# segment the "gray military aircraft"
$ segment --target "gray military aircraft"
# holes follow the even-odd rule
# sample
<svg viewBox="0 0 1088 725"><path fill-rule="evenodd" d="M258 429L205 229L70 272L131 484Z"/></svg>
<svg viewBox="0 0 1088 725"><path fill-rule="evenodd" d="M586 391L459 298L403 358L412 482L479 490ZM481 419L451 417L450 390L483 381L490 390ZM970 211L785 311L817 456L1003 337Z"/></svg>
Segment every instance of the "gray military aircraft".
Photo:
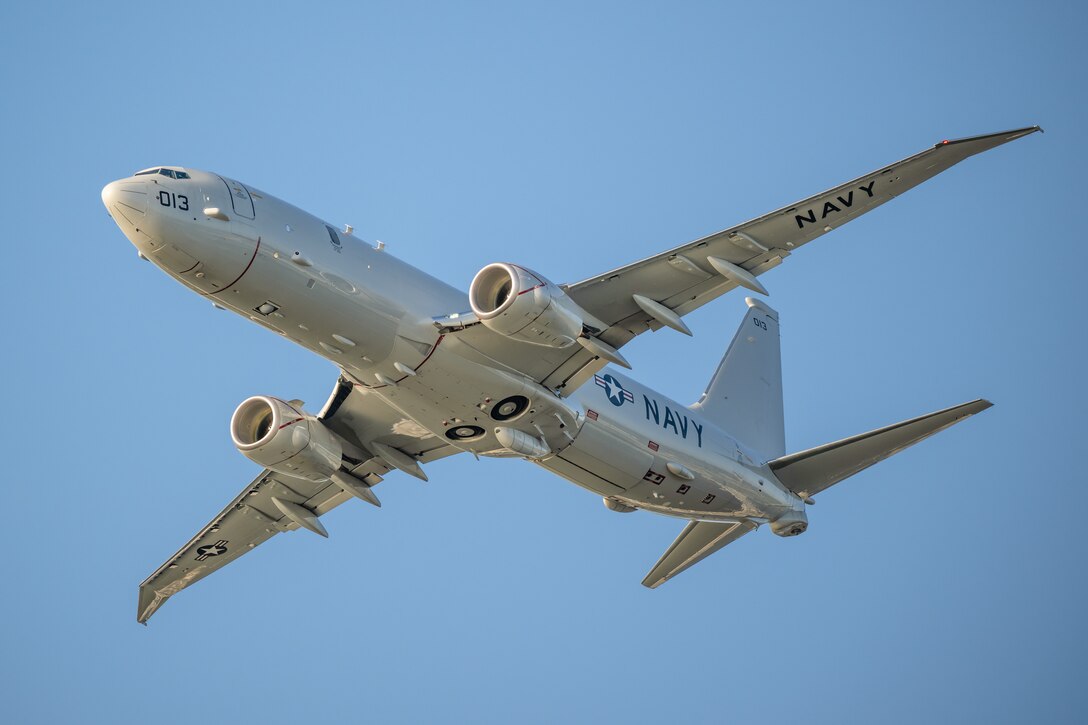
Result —
<svg viewBox="0 0 1088 725"><path fill-rule="evenodd" d="M103 187L106 210L141 255L194 292L334 362L341 372L331 395L317 416L303 410L301 402L260 395L241 402L229 424L238 451L264 468L231 503L139 586L137 619L144 623L171 596L281 532L301 528L327 537L320 515L353 498L380 507L373 487L394 469L426 482L425 464L458 453L527 459L600 496L612 512L644 510L687 520L684 529L641 583L652 589L764 523L778 536L797 536L808 528L806 508L822 490L992 405L976 400L790 455L785 446L778 314L760 299L746 297L749 309L702 398L685 407L607 366L630 367L619 349L638 334L667 327L691 335L681 317L738 286L766 296L759 278L798 248L973 155L1042 129L1031 127L940 143L925 151L764 216L575 284L556 285L540 274L510 262L484 265L464 293L395 258L384 250L255 188L218 174L174 166L152 167Z"/></svg>

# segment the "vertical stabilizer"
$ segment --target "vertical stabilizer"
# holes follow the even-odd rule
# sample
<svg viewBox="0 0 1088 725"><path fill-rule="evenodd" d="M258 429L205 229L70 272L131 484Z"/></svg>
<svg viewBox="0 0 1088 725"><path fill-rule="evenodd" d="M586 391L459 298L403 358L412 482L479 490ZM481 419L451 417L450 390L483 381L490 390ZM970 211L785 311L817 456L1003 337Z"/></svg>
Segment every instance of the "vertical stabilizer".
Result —
<svg viewBox="0 0 1088 725"><path fill-rule="evenodd" d="M725 432L769 459L777 458L785 454L785 442L780 345L778 314L759 299L747 297L749 309L718 368L699 402L691 407Z"/></svg>

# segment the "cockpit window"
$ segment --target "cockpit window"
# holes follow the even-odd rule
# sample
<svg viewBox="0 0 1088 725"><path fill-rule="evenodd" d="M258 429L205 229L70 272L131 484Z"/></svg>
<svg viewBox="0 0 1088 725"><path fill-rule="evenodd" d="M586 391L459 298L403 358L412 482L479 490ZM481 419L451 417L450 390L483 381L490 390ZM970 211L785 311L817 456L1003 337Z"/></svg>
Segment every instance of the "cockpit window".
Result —
<svg viewBox="0 0 1088 725"><path fill-rule="evenodd" d="M190 175L186 172L158 167L137 171L134 175L152 175L157 174L176 179L191 179Z"/></svg>

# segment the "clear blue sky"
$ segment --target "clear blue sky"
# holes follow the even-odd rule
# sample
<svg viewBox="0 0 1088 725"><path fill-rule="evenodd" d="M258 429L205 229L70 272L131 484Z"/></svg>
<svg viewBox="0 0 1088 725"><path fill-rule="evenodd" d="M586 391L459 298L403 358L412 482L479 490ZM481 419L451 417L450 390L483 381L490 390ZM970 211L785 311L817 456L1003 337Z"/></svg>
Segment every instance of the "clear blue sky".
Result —
<svg viewBox="0 0 1088 725"><path fill-rule="evenodd" d="M0 603L0 718L7 722L652 722L1078 722L1085 708L1084 384L1086 323L1084 193L1088 16L1082 3L377 3L6 3L0 13L0 95L2 99L5 351L3 593ZM1040 123L1047 131L973 159L799 252L763 279L782 318L788 446L796 450L983 395L997 407L827 492L812 511L808 534L783 541L763 529L652 593L638 583L681 527L675 520L607 512L596 497L525 463L453 459L432 465L430 484L392 475L381 488L382 510L350 503L325 517L332 539L287 533L170 601L145 629L135 623L137 584L222 507L257 471L231 445L226 424L236 404L253 393L302 398L317 411L335 381L334 367L191 294L139 259L100 205L101 185L152 164L182 164L232 175L339 224L460 287L489 261L515 260L559 281L575 281L755 216L947 139ZM730 295L690 316L694 340L663 330L625 348L638 377L683 402L696 400L744 310L742 295Z"/></svg>

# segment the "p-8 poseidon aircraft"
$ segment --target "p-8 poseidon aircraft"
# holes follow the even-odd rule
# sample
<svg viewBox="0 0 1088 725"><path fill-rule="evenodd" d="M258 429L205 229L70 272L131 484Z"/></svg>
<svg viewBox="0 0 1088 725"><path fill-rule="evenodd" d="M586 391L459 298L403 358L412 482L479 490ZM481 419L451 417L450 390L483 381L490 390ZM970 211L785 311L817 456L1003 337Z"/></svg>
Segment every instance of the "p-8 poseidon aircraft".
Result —
<svg viewBox="0 0 1088 725"><path fill-rule="evenodd" d="M139 586L137 621L145 623L168 598L283 531L302 529L327 537L320 516L352 498L380 507L373 488L394 470L427 481L426 464L453 454L524 458L602 497L605 507L616 512L648 511L685 520L686 526L641 583L654 588L762 524L784 538L804 533L814 495L885 458L990 406L984 399L969 402L789 455L785 444L778 313L759 298L747 297L747 312L700 401L686 406L633 380L616 368L630 368L620 349L639 334L664 328L691 335L683 316L737 287L766 296L759 276L782 263L795 250L975 154L1041 130L1033 127L947 142L745 223L577 283L560 285L516 263L488 263L475 276L465 294L353 235L257 189L223 175L175 166L152 167L106 185L101 195L109 214L141 255L194 292L330 360L341 370L332 393L317 415L305 411L300 401L260 395L241 402L229 423L234 446L263 469L221 512Z"/></svg>

